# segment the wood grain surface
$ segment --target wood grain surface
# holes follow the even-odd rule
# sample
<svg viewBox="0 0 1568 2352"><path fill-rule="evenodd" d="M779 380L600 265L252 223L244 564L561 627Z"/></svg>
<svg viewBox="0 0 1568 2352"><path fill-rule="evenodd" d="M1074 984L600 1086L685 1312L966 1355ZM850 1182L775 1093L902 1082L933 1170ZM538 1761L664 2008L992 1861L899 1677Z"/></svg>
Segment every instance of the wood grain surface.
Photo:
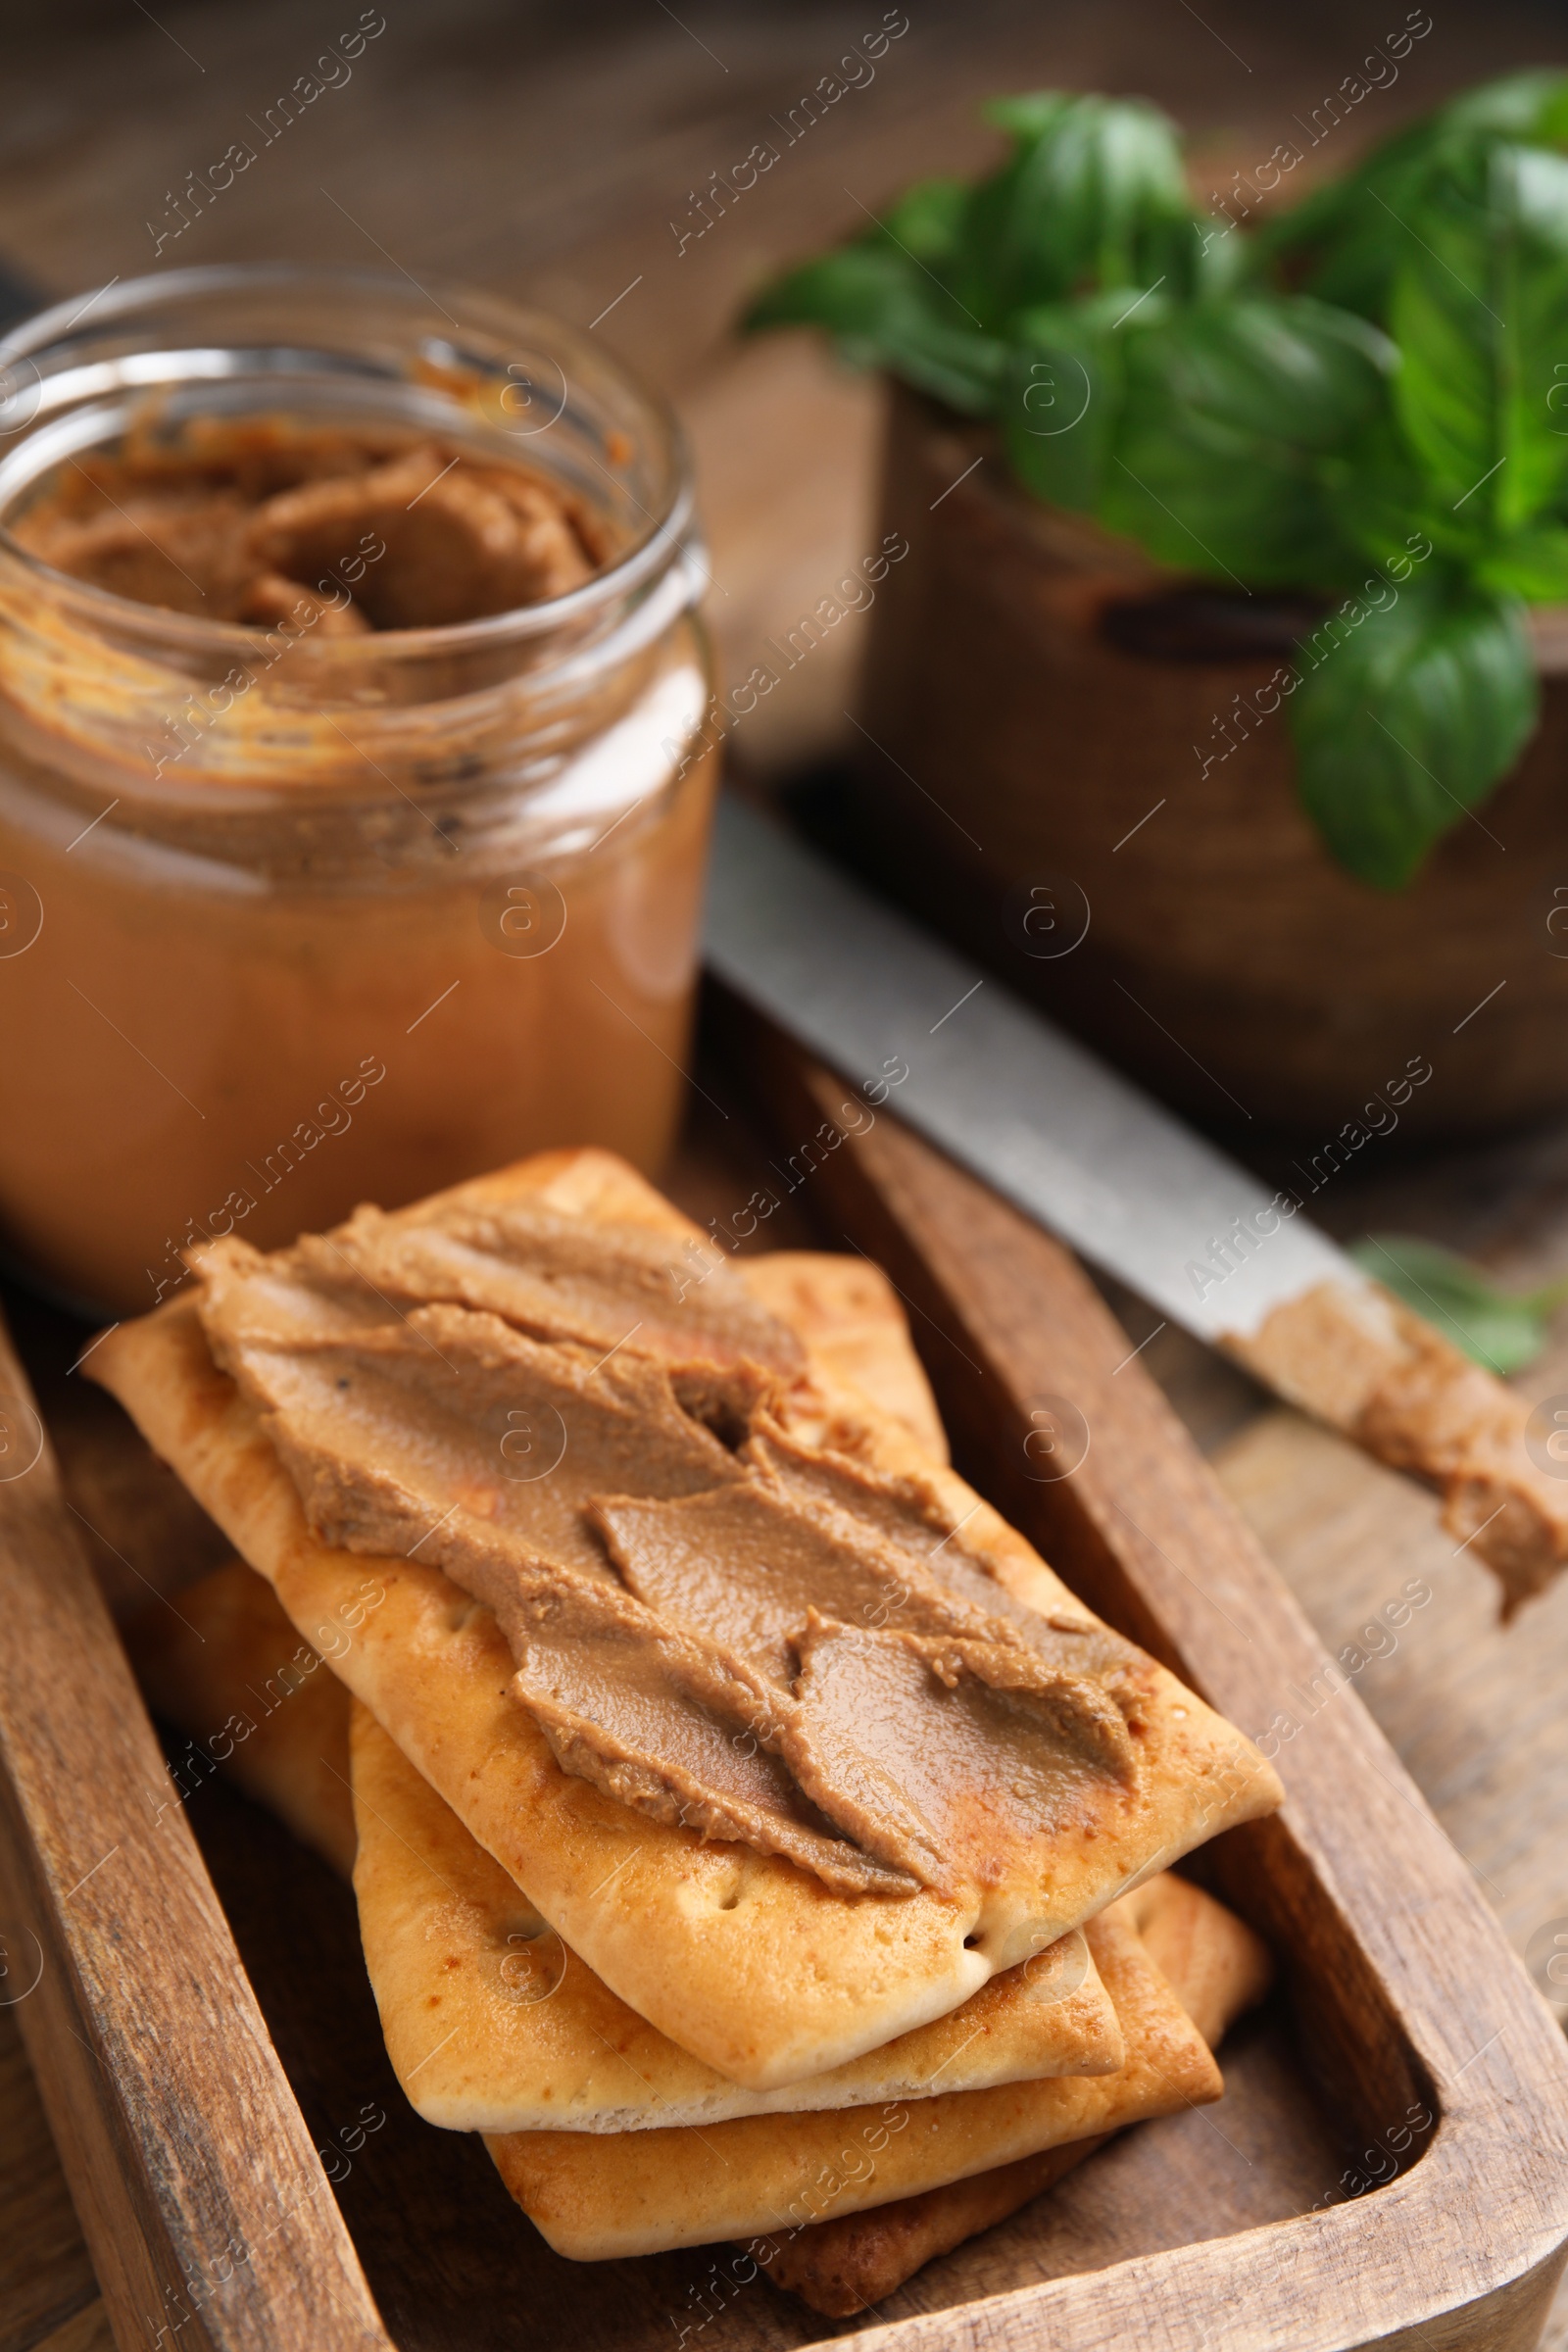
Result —
<svg viewBox="0 0 1568 2352"><path fill-rule="evenodd" d="M0 1333L0 1577L6 1596L6 1642L0 1645L0 1871L7 1893L6 1963L26 1985L13 2007L67 2171L82 2190L79 2209L95 2268L122 2336L141 2322L149 2342L189 2328L188 2342L217 2346L312 2345L374 2348L385 2342L348 2236L323 2190L325 2182L169 1778L126 1661L61 1495L55 1461L19 1361Z"/></svg>
<svg viewBox="0 0 1568 2352"><path fill-rule="evenodd" d="M296 256L374 261L551 302L583 325L631 285L600 331L676 397L698 453L716 586L710 608L724 676L743 676L761 638L787 629L868 545L877 396L793 337L737 349L724 338L733 304L777 262L859 224L859 211L919 172L968 170L992 149L974 107L990 91L1051 80L1150 91L1194 129L1202 183L1222 190L1336 84L1384 24L1359 4L1267 14L1225 0L1194 13L1165 0L910 7L911 30L877 79L789 151L746 206L678 258L670 226L713 169L727 169L880 12L835 5L681 7L677 15L632 0L578 13L504 0L417 0L395 9L347 88L326 98L158 264ZM1518 1948L1544 1950L1568 1911L1568 1588L1548 1597L1508 1637L1494 1625L1490 1581L1453 1556L1429 1501L1342 1444L1279 1413L1235 1370L1166 1331L1141 1356L1195 1432L1330 1650L1377 1617L1408 1575L1425 1576L1435 1596L1354 1685L1464 1854ZM214 0L148 11L77 0L10 24L0 128L3 261L54 295L146 269L167 193L209 161L318 54L326 23L310 0L235 10ZM1266 2089L1239 2128L1253 2057L1232 2060L1227 2147L1195 2116L1097 2160L1054 2199L1048 2224L1020 2216L1013 2258L1055 2271L1095 2267L1162 2216L1201 2236L1216 2161L1260 2221L1312 2204L1342 2159L1264 2029ZM0 2352L93 2352L109 2338L17 2034L16 1898L4 1895L0 2001ZM1402 1222L1487 1254L1502 1272L1536 1280L1568 1266L1568 1134L1557 1131L1433 1162L1362 1167L1320 1205L1337 1232ZM196 1567L214 1538L168 1482L147 1481L126 1434L65 1370L80 1341L24 1301L18 1316L94 1561L118 1599ZM1471 77L1563 53L1560 16L1510 1L1443 11L1393 89L1345 125L1326 161ZM852 617L788 677L738 749L756 772L777 773L837 750L858 648ZM756 1172L731 1125L699 1101L676 1190L700 1215L747 1199ZM671 2280L669 2309L702 2317L705 2265ZM1521 1379L1533 1397L1568 1389L1563 1351ZM1132 1345L1148 1340L1157 1318L1112 1292ZM774 1244L811 1234L800 1210L772 1222ZM955 2298L934 2271L907 2291ZM766 2341L797 2341L776 2312ZM273 2031L277 2004L253 1969ZM1568 2345L1568 2311L1546 2340Z"/></svg>
<svg viewBox="0 0 1568 2352"><path fill-rule="evenodd" d="M1362 1710L1344 1698L1357 1676L1336 1661L1303 1615L1259 1608L1270 1577L1193 1450L1170 1443L1175 1416L1060 1246L885 1116L822 1156L809 1178L817 1207L887 1267L915 1310L913 1328L962 1466L1104 1615L1158 1652L1277 1756L1291 1802L1280 1820L1231 1834L1203 1853L1217 1886L1283 1950L1300 1953L1297 2012L1334 2109L1375 2135L1376 2118L1436 2087L1446 2111L1480 2123L1476 2076L1507 2045L1504 2073L1562 2063L1533 2001L1456 2031L1457 2012L1437 1985L1446 1939L1496 1944L1480 1891ZM733 1007L724 1018L784 1136L841 1129L842 1081L810 1068L762 1022ZM1360 1944L1337 1938L1315 1896L1324 1884L1343 1890ZM1499 2076L1492 2120L1506 2141L1511 2094ZM1488 2230L1503 2230L1501 2175L1489 2193ZM1408 1626L1417 1618L1403 1582L1389 1592ZM1521 2224L1544 2180L1519 2185ZM1397 2019L1377 1982L1400 1986ZM1568 2130L1547 2099L1548 2137Z"/></svg>

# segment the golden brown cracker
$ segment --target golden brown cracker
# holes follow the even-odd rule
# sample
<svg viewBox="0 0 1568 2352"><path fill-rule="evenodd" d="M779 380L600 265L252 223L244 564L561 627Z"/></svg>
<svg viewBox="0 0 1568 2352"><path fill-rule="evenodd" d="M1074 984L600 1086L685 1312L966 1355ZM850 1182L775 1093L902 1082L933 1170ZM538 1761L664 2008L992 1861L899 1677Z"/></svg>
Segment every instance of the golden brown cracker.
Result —
<svg viewBox="0 0 1568 2352"><path fill-rule="evenodd" d="M1090 1923L1085 1932L1120 2020L1128 2051L1123 2069L1111 2076L1049 2080L819 2114L752 2117L698 2130L641 2132L606 2137L553 2131L486 2137L507 2187L556 2251L578 2261L629 2256L726 2238L750 2239L891 2203L1138 2121L1219 2098L1223 2084L1208 2048L1143 1946L1129 1896Z"/></svg>
<svg viewBox="0 0 1568 2352"><path fill-rule="evenodd" d="M337 1662L338 1672L560 1935L631 2008L714 2070L754 2089L771 2089L843 2064L956 2008L996 1972L1081 1923L1115 1892L1205 1838L1279 1801L1278 1780L1250 1743L1161 1669L1152 1669L1138 1786L1096 1822L1094 1841L1064 1840L1046 1909L1006 1886L959 1902L930 1892L855 1900L837 1895L787 1861L659 1823L561 1770L537 1727L510 1695L512 1660L493 1619L436 1569L334 1551L312 1537L294 1489L256 1414L213 1364L192 1304L181 1300L106 1338L90 1363L248 1560L268 1576L301 1634L338 1623L369 1578L380 1595ZM925 1477L960 1529L955 1544L982 1550L1001 1582L1032 1604L1095 1622L1024 1542L949 1471L928 1462L904 1425L864 1404L852 1440L875 1465ZM631 1171L602 1152L547 1154L458 1191L468 1200L531 1196L562 1211L637 1219L674 1233L694 1230Z"/></svg>

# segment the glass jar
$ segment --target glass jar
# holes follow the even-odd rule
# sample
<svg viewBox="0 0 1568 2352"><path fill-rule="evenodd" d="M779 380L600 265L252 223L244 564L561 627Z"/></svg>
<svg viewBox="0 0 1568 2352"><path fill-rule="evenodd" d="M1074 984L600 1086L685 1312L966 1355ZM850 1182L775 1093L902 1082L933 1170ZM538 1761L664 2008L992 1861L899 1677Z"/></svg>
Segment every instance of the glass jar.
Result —
<svg viewBox="0 0 1568 2352"><path fill-rule="evenodd" d="M267 1248L338 1220L363 1199L392 1205L543 1147L602 1145L652 1170L667 1151L679 1111L715 762L700 732L711 678L694 606L701 574L687 461L673 419L582 334L499 302L377 275L267 268L189 270L116 288L34 318L0 346L0 1213L10 1253L60 1293L121 1313L148 1308L183 1280L182 1249L230 1231ZM230 624L136 603L50 568L6 527L57 469L138 435L263 418L435 434L489 463L518 461L590 514L607 554L594 577L551 601L451 625L330 636L312 617L375 552L355 542L278 627Z"/></svg>

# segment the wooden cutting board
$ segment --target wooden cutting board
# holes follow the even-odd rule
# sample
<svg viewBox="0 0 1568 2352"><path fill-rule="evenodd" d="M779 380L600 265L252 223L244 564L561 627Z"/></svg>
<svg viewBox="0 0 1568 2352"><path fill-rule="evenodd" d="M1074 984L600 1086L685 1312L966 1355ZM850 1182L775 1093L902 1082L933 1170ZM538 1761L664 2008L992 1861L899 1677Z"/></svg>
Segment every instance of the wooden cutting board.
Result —
<svg viewBox="0 0 1568 2352"><path fill-rule="evenodd" d="M509 2344L520 2309L538 2345L640 2346L691 2309L714 2352L812 2343L833 2330L760 2289L712 2308L700 2257L604 2267L559 2264L509 2211L476 2147L417 2125L389 2086L347 1900L291 1842L212 1783L157 1839L121 1819L147 1743L109 1636L44 1485L0 1500L0 1549L14 1642L0 1675L0 1724L16 1791L8 1827L22 1917L47 1945L47 1984L22 2008L124 2342L220 2219L245 2221L263 2182L308 2164L337 2116L385 2091L389 2126L332 2200L294 2202L242 2287L212 2298L184 2344L376 2344L357 2262L403 2352ZM1285 1963L1290 1996L1227 2053L1227 2104L1130 2136L1049 2200L922 2274L879 2314L899 2345L1118 2341L1141 2329L1243 2352L1361 2345L1406 2324L1450 2345L1525 2352L1540 2325L1568 2231L1561 2141L1568 2127L1568 2061L1462 1871L1355 1700L1328 1702L1285 1755L1290 1811L1205 1850L1218 1886L1267 1932ZM1102 1610L1174 1662L1249 1729L1320 1671L1321 1645L1284 1597L1094 1292L1063 1250L885 1119L819 1168L764 1238L836 1240L882 1257L904 1290L959 1455ZM36 1315L26 1336L86 1513L130 1584L165 1571L199 1531L89 1402ZM681 1190L692 1208L745 1199L773 1158L735 1119L717 1163L692 1162ZM1038 1482L1027 1444L1040 1409L1063 1396L1080 1399L1093 1446L1067 1479ZM809 1133L840 1090L799 1068L761 1071L777 1135ZM202 1892L192 1830L224 1907L220 1921ZM721 1063L714 1100L740 1101L739 1074ZM117 1831L135 1847L110 1893ZM233 1977L233 1935L260 2005ZM89 1845L103 1866L74 1877Z"/></svg>

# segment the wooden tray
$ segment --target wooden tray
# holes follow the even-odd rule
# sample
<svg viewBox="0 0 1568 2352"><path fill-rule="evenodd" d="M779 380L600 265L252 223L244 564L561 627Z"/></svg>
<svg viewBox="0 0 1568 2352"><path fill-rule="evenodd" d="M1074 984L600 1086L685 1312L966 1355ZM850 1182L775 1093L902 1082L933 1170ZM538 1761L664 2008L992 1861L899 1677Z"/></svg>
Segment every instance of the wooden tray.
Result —
<svg viewBox="0 0 1568 2352"><path fill-rule="evenodd" d="M1127 2134L1037 2205L927 2269L865 2323L834 2326L753 2278L725 2246L600 2267L561 2262L509 2203L477 2141L429 2130L403 2103L382 2049L348 1892L270 1820L210 1779L177 1805L15 1354L0 1354L0 1402L19 1474L0 1482L0 1878L8 1984L37 1984L16 2006L121 2346L401 2347L403 2352L657 2347L745 2352L859 2334L885 2347L1161 2345L1305 2352L1392 2342L1521 2351L1535 2341L1568 2244L1568 2052L1465 1870L1350 1689L1328 1694L1324 1652L1069 1255L883 1114L852 1139L838 1121L844 1090L732 1006L717 1005L723 1094L750 1083L773 1141L754 1148L738 1114L681 1191L690 1208L767 1247L809 1238L876 1255L902 1288L962 1467L1111 1622L1149 1646L1254 1736L1287 1715L1303 1728L1279 1749L1289 1810L1213 1843L1193 1866L1267 1935L1285 1964L1282 1993L1226 2046L1226 2101ZM133 1584L158 1528L170 1584L209 1563L210 1532L185 1527L125 1434L92 1511L94 1548ZM1077 1432L1088 1451L1060 1478L1041 1440Z"/></svg>

